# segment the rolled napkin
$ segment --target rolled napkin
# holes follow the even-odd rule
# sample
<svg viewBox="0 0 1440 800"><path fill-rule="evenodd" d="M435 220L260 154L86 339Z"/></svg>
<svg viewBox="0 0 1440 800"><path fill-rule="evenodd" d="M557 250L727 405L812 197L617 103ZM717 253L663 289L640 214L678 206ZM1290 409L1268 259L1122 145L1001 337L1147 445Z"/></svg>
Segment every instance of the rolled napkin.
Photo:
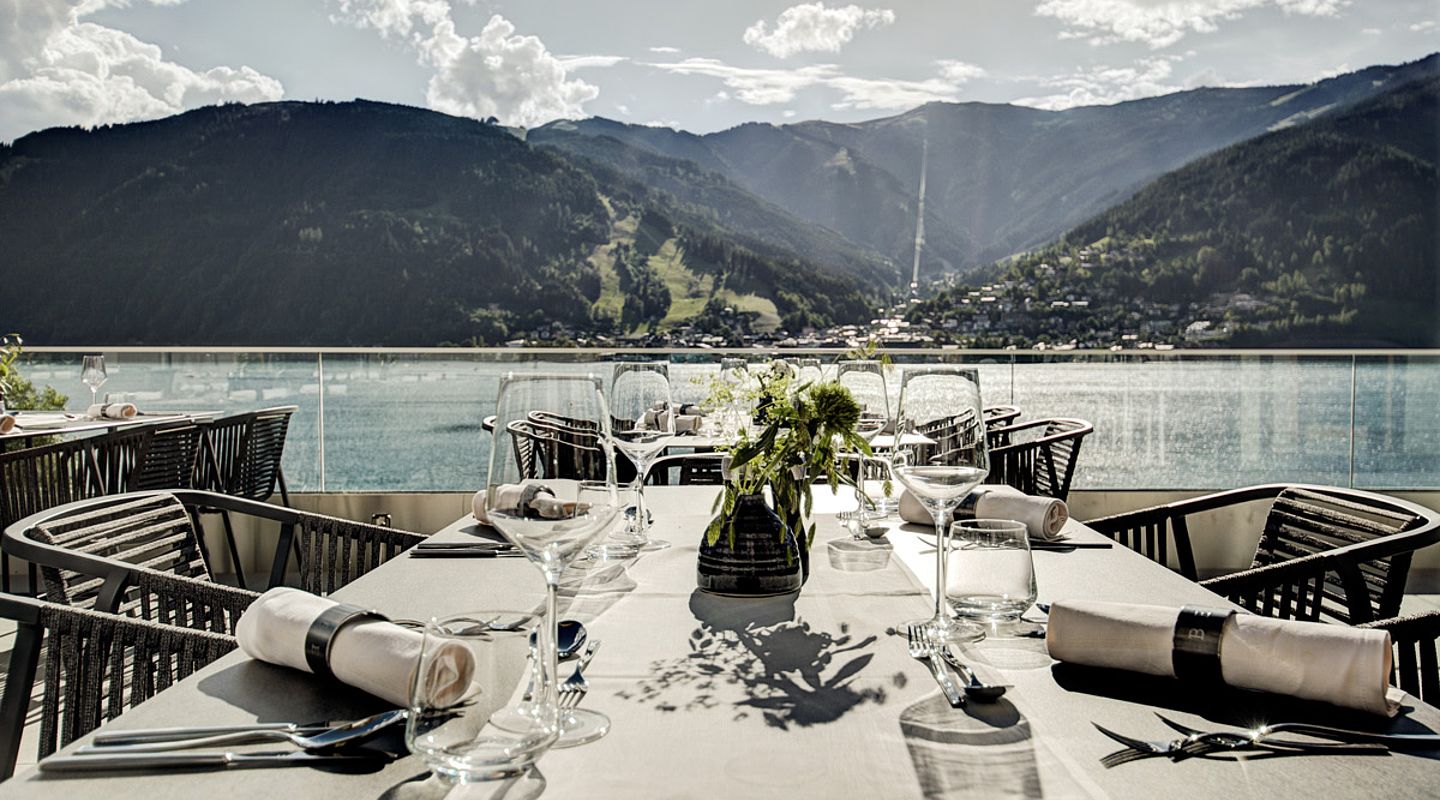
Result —
<svg viewBox="0 0 1440 800"><path fill-rule="evenodd" d="M1403 692L1388 686L1392 659L1389 633L1377 630L1363 630L1340 625L1275 619L1241 612L1226 618L1219 634L1219 667L1224 683L1234 687L1271 692L1387 716L1396 714ZM1181 608L1074 600L1058 602L1051 605L1046 641L1051 657L1065 662L1174 677L1176 630Z"/></svg>
<svg viewBox="0 0 1440 800"><path fill-rule="evenodd" d="M0 413L0 434L10 433L16 426L16 421L14 415Z"/></svg>
<svg viewBox="0 0 1440 800"><path fill-rule="evenodd" d="M123 402L117 403L95 404L88 407L86 417L93 419L106 419L123 420L135 417L137 413L137 408L133 403Z"/></svg>
<svg viewBox="0 0 1440 800"><path fill-rule="evenodd" d="M528 510L526 516L536 515L544 519L565 519L575 516L576 502L558 500L551 489L542 485L534 484L506 484L496 488L497 508L519 509L523 502ZM492 524L489 517L487 491L482 489L472 498L472 511L477 521L488 525Z"/></svg>
<svg viewBox="0 0 1440 800"><path fill-rule="evenodd" d="M359 619L341 626L333 635L328 658L329 669L337 679L400 707L410 706L410 690L422 648L423 634L379 619ZM317 618L338 603L297 589L281 587L269 590L254 601L235 626L240 649L254 659L313 673L306 657L306 635ZM476 668L470 650L453 643L444 647L431 662L426 681L433 704L448 706L465 693Z"/></svg>
<svg viewBox="0 0 1440 800"><path fill-rule="evenodd" d="M975 489L953 512L955 520L976 519L1010 519L1025 523L1031 539L1053 540L1058 537L1068 518L1068 509L1064 501L1055 498L1031 496L1011 487L1002 485L985 485ZM899 514L907 522L933 526L933 516L912 493L907 490L900 495Z"/></svg>
<svg viewBox="0 0 1440 800"><path fill-rule="evenodd" d="M694 433L698 431L703 421L702 415L681 413L675 416L675 430L676 434ZM639 422L645 428L666 427L671 411L662 409L652 409L645 412Z"/></svg>

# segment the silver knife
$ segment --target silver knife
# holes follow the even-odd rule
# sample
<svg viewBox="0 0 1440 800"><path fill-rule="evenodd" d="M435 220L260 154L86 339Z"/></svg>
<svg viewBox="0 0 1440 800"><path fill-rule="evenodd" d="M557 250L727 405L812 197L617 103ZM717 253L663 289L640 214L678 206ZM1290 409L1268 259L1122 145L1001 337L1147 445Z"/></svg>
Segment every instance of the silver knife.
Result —
<svg viewBox="0 0 1440 800"><path fill-rule="evenodd" d="M202 726L109 731L95 733L93 743L100 746L165 742L221 735L262 731L281 731L289 733L301 733L325 729L346 724L349 720L335 721L320 721L308 723L256 723L226 726Z"/></svg>
<svg viewBox="0 0 1440 800"><path fill-rule="evenodd" d="M354 763L377 760L377 755L353 755L316 753L305 751L282 751L251 753L221 752L132 753L128 754L63 755L52 756L39 762L38 769L42 772L64 773L162 769L167 768L196 769L223 769L246 766L270 766Z"/></svg>

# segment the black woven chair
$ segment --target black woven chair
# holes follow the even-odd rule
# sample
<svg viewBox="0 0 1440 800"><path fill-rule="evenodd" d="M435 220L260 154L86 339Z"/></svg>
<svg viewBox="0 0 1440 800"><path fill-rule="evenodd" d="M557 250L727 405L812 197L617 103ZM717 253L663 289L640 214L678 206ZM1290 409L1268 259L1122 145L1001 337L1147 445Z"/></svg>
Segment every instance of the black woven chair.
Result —
<svg viewBox="0 0 1440 800"><path fill-rule="evenodd" d="M1414 550L1440 541L1440 514L1413 503L1360 490L1323 486L1273 484L1233 490L1092 520L1086 525L1162 564L1174 562L1183 576L1198 580L1188 520L1192 516L1273 497L1250 569L1199 582L1251 611L1273 617L1314 621L1323 618L1352 625L1397 616Z"/></svg>
<svg viewBox="0 0 1440 800"><path fill-rule="evenodd" d="M291 405L275 407L225 417L204 423L202 450L197 466L194 488L262 502L270 499L278 488L283 506L290 505L282 467L283 454L290 419L299 407ZM246 582L231 519L222 509L220 513L228 547L239 584L245 586Z"/></svg>
<svg viewBox="0 0 1440 800"><path fill-rule="evenodd" d="M1026 493L1065 500L1068 496L1083 439L1094 430L1088 421L1055 417L988 429L990 472L986 480L989 484L1006 484ZM996 440L1007 443L995 447Z"/></svg>
<svg viewBox="0 0 1440 800"><path fill-rule="evenodd" d="M0 454L0 527L7 527L34 513L77 500L135 490L188 487L195 462L200 432L194 425L127 428L92 437L68 440ZM11 588L8 551L0 552L0 588L9 593ZM38 582L33 564L29 566L30 592L35 592Z"/></svg>
<svg viewBox="0 0 1440 800"><path fill-rule="evenodd" d="M219 510L273 524L279 531L267 588L289 584L316 594L328 594L427 538L422 535L394 528L350 521L210 492L183 490L172 492L141 492L77 502L29 517L4 530L4 546L17 554L42 565L51 599L68 602L84 602L91 596L97 608L118 610L134 597L124 594L113 561L216 586L215 599L239 604L253 592L227 593L211 580L210 566L200 553L194 520L202 510Z"/></svg>
<svg viewBox="0 0 1440 800"><path fill-rule="evenodd" d="M1010 443L1008 434L1003 429L1011 424L1021 416L1021 410L1018 406L1010 405L994 405L983 407L983 413L988 435L988 446L993 449Z"/></svg>
<svg viewBox="0 0 1440 800"><path fill-rule="evenodd" d="M40 513L18 523L8 532L6 544L39 566L45 587L46 601L182 626L227 633L258 594L214 582L200 546L192 514L172 493L152 492L85 500Z"/></svg>
<svg viewBox="0 0 1440 800"><path fill-rule="evenodd" d="M17 622L17 631L0 705L0 781L13 774L37 673L42 682L38 755L42 759L237 647L234 638L218 633L177 627L9 595L0 596L0 616ZM43 648L44 670L39 670Z"/></svg>
<svg viewBox="0 0 1440 800"><path fill-rule="evenodd" d="M1433 705L1440 697L1440 658L1436 658L1440 645L1440 610L1424 613L1360 624L1356 627L1385 630L1390 633L1395 656L1391 682L1408 693Z"/></svg>
<svg viewBox="0 0 1440 800"><path fill-rule="evenodd" d="M558 428L530 420L518 420L507 424L506 429L513 450L519 475L523 479L602 480L607 474L612 458L600 441L598 434Z"/></svg>

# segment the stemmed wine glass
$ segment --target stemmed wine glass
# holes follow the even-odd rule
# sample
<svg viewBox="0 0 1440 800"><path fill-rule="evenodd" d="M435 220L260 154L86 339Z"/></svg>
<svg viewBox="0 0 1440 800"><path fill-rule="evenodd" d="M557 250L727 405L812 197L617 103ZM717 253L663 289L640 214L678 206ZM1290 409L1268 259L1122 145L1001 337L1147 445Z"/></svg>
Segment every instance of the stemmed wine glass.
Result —
<svg viewBox="0 0 1440 800"><path fill-rule="evenodd" d="M876 360L841 360L838 365L837 383L849 391L861 408L861 412L854 431L868 444L890 423L890 411L882 365ZM857 523L852 529L855 539L864 538L868 516L867 507L870 502L864 488L866 467L864 454L857 451L858 479L856 483L857 497L857 511L840 515Z"/></svg>
<svg viewBox="0 0 1440 800"><path fill-rule="evenodd" d="M106 382L108 377L103 355L87 355L83 357L81 377L82 382L90 388L92 397L91 406L95 406L97 390Z"/></svg>
<svg viewBox="0 0 1440 800"><path fill-rule="evenodd" d="M644 494L644 488L650 467L675 437L675 410L672 404L667 362L618 363L614 369L609 395L611 417L607 429L615 447L633 462L636 468L635 487L636 509L629 531L633 544L643 550L655 550L669 547L669 542L648 538L650 520Z"/></svg>
<svg viewBox="0 0 1440 800"><path fill-rule="evenodd" d="M744 396L748 389L751 378L745 358L725 357L720 361L720 378L729 391L730 401L722 413L721 436L727 439L732 438L737 432L745 427L750 417L750 410L744 402Z"/></svg>
<svg viewBox="0 0 1440 800"><path fill-rule="evenodd" d="M610 723L606 715L587 709L557 709L557 592L562 571L609 530L619 511L615 490L614 456L608 438L610 416L598 378L589 375L529 374L509 373L502 379L499 390L486 491L487 513L492 524L542 571L547 585L545 635L549 638L536 657L545 658L543 700L522 707L519 716L555 714L551 723L560 731L555 747L586 743L606 734ZM538 465L556 460L534 457L532 447L573 447L559 440L533 437L527 428L534 412L548 413L594 426L604 471L583 484L577 479L538 474ZM495 723L504 726L545 724L545 719L519 719Z"/></svg>
<svg viewBox="0 0 1440 800"><path fill-rule="evenodd" d="M988 460L978 372L974 369L945 366L905 372L900 396L891 461L893 474L923 503L934 519L937 543L934 617L909 623L924 626L934 643L976 641L985 635L978 625L951 618L946 601L950 519L954 508L988 475Z"/></svg>

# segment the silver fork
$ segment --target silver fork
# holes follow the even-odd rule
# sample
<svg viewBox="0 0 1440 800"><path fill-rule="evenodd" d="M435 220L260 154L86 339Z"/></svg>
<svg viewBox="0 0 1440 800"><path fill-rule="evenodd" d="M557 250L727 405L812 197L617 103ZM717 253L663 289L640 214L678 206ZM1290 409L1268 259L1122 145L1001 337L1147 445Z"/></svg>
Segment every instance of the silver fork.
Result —
<svg viewBox="0 0 1440 800"><path fill-rule="evenodd" d="M1136 760L1162 756L1178 761L1188 757L1208 755L1221 752L1254 751L1278 754L1375 754L1389 752L1380 744L1316 743L1281 740L1263 741L1263 737L1240 734L1214 732L1209 733L1191 729L1183 738L1171 740L1145 740L1128 737L1095 724L1100 732L1122 744L1126 747L1102 757L1101 762L1107 769ZM1181 731L1183 726L1171 725Z"/></svg>
<svg viewBox="0 0 1440 800"><path fill-rule="evenodd" d="M590 639L578 660L574 671L570 677L559 685L559 691L562 695L574 693L584 694L589 688L588 680L584 677L583 672L595 655L601 643L599 639Z"/></svg>
<svg viewBox="0 0 1440 800"><path fill-rule="evenodd" d="M940 686L950 704L954 707L963 706L964 700L959 689L948 674L936 659L934 651L920 625L910 625L907 630L909 655L927 665L936 681Z"/></svg>

